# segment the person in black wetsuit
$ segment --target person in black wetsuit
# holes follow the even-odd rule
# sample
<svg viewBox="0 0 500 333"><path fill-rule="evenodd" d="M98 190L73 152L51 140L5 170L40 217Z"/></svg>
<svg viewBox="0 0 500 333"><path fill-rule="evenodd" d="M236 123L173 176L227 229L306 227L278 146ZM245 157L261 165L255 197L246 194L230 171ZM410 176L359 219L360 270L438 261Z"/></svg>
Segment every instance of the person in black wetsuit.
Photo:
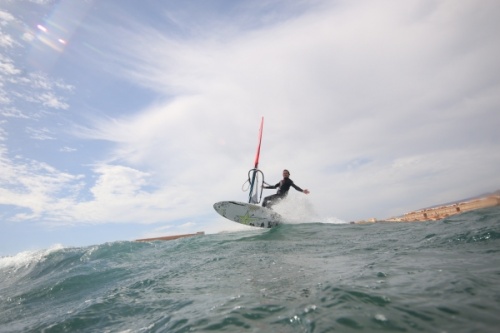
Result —
<svg viewBox="0 0 500 333"><path fill-rule="evenodd" d="M264 189L274 189L278 188L277 193L273 195L265 197L262 206L264 207L271 208L271 206L275 204L278 200L286 197L291 186L297 190L297 191L302 192L309 195L309 190L305 189L303 190L299 187L289 178L290 174L288 170L284 169L283 172L283 178L280 182L273 186L263 186Z"/></svg>

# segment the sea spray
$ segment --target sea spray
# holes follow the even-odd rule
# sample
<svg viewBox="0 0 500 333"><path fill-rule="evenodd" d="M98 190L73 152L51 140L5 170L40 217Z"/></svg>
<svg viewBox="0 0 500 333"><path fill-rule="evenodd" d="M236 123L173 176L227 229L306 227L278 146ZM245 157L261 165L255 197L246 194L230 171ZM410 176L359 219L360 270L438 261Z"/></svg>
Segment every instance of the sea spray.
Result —
<svg viewBox="0 0 500 333"><path fill-rule="evenodd" d="M320 216L316 211L311 201L305 196L301 194L294 194L290 193L287 197L277 202L272 208L274 210L286 219L287 223L296 224L304 223L304 221L327 223L333 223L339 224L347 222L335 217L328 217Z"/></svg>

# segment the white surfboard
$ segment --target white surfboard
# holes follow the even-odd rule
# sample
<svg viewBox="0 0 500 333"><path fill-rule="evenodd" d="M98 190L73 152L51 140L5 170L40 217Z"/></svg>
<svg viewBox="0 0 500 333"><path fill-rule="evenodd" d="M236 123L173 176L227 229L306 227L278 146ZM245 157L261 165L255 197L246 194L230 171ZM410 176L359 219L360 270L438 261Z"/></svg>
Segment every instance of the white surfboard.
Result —
<svg viewBox="0 0 500 333"><path fill-rule="evenodd" d="M222 201L214 204L214 209L222 216L232 221L250 226L264 228L270 228L278 225L284 222L282 216L270 209L256 205L247 203L232 201Z"/></svg>

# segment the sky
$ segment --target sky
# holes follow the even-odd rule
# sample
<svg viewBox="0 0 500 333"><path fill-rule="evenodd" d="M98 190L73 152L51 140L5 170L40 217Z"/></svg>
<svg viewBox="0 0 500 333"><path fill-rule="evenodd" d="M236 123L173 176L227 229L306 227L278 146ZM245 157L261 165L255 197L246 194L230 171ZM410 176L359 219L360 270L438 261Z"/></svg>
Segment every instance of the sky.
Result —
<svg viewBox="0 0 500 333"><path fill-rule="evenodd" d="M308 195L292 190L280 209L297 222L343 223L372 218L382 219L500 189L500 38L500 3L495 0L307 0L105 1L80 0L0 0L0 257L55 246L84 246L124 240L199 232L211 233L238 230L242 227L221 217L213 209L213 203L224 200L248 201L248 192L243 191L256 151L260 121L265 118L259 166L269 184L278 182L285 167L297 185L312 192Z"/></svg>

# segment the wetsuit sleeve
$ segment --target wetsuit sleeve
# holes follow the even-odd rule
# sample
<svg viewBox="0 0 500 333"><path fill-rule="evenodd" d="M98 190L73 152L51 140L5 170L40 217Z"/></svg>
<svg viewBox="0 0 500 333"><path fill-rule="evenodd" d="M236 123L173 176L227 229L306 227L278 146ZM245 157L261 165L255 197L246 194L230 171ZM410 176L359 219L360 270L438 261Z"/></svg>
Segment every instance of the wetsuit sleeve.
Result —
<svg viewBox="0 0 500 333"><path fill-rule="evenodd" d="M303 192L303 190L292 182L291 185L293 187L298 191Z"/></svg>
<svg viewBox="0 0 500 333"><path fill-rule="evenodd" d="M280 183L278 183L274 185L270 185L264 188L271 189L275 189L279 187Z"/></svg>

